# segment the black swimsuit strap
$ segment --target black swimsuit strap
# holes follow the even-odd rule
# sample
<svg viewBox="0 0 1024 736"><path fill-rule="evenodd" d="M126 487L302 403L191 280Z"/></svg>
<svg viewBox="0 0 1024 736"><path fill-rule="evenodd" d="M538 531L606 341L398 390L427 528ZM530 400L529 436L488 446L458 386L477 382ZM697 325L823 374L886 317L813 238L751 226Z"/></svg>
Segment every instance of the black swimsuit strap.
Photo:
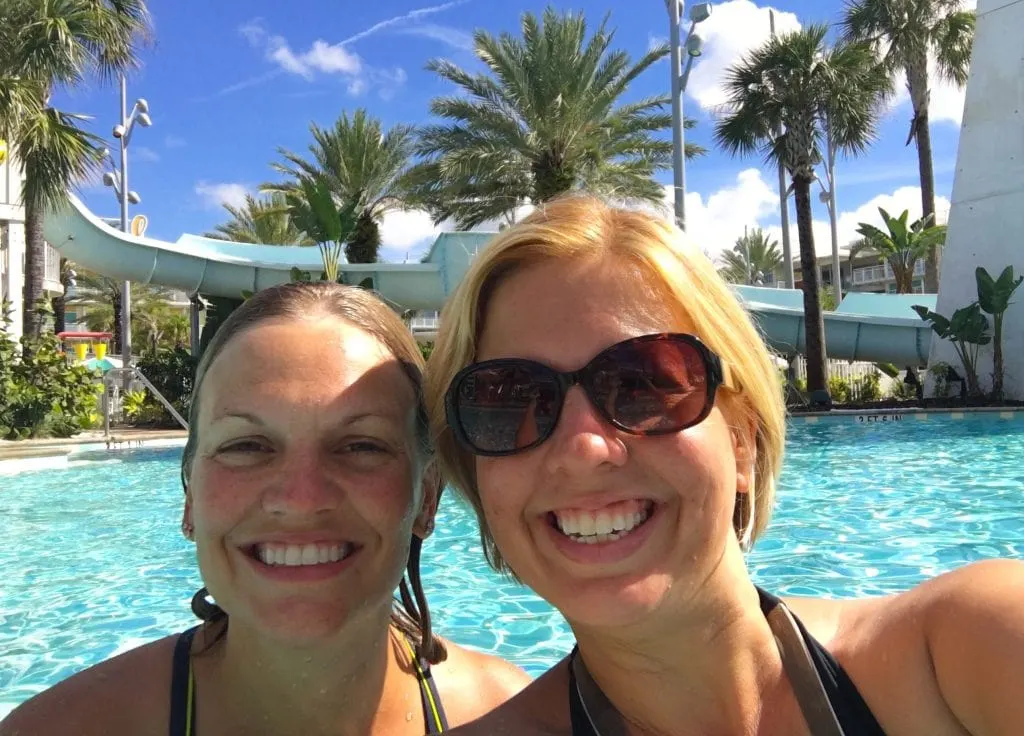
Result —
<svg viewBox="0 0 1024 736"><path fill-rule="evenodd" d="M196 626L180 634L176 641L172 659L172 668L169 723L169 736L196 736L195 720L196 698L191 668L191 648L194 635L200 626Z"/></svg>
<svg viewBox="0 0 1024 736"><path fill-rule="evenodd" d="M818 642L809 633L800 621L790 613L806 646L811 662L819 677L830 705L844 733L850 736L886 736L884 732L849 676L835 658ZM603 736L596 729L581 693L581 683L576 673L576 667L580 667L582 672L584 666L578 655L578 649L574 647L568 661L570 721L573 736ZM762 611L767 616L779 605L784 605L778 598L758 588ZM607 700L606 696L599 694L600 698Z"/></svg>

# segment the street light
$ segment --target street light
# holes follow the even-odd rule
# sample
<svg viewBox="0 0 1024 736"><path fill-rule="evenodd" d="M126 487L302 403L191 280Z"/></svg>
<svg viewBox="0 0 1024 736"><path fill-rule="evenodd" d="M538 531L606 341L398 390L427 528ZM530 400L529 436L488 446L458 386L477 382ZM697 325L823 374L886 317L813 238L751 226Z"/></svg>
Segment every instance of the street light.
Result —
<svg viewBox="0 0 1024 736"><path fill-rule="evenodd" d="M683 97L688 81L694 59L701 55L704 43L702 38L694 32L696 25L708 19L712 11L712 3L697 3L691 8L689 18L691 25L686 39L681 43L680 25L683 17L684 0L666 0L670 22L672 119L673 125L673 172L674 206L676 220L679 227L685 231L685 144L683 106ZM682 64L682 53L685 49L687 59L684 68Z"/></svg>
<svg viewBox="0 0 1024 736"><path fill-rule="evenodd" d="M137 192L128 189L128 167L127 150L136 124L146 127L152 126L148 101L143 98L137 98L129 114L127 107L126 78L122 75L120 79L120 122L114 126L112 133L114 138L118 139L120 147L120 168L115 168L109 149L104 149L103 154L111 166L111 171L103 174L103 184L112 188L120 204L120 225L122 232L129 233L128 205L138 205L142 199ZM128 368L131 364L131 291L130 282L126 280L122 287L122 309L121 320L123 367Z"/></svg>

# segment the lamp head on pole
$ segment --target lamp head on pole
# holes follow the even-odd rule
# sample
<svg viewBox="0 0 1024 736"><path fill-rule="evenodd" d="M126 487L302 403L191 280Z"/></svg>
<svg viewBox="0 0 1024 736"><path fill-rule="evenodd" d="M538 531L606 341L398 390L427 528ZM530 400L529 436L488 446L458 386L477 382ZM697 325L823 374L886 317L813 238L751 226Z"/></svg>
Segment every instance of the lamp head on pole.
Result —
<svg viewBox="0 0 1024 736"><path fill-rule="evenodd" d="M704 41L700 35L696 33L691 33L686 40L685 47L686 53L691 57L695 58L701 56L703 51Z"/></svg>
<svg viewBox="0 0 1024 736"><path fill-rule="evenodd" d="M127 195L127 199L130 204L134 205L138 205L141 201L141 197L137 192L133 191L129 191Z"/></svg>
<svg viewBox="0 0 1024 736"><path fill-rule="evenodd" d="M693 24L700 23L706 20L710 17L712 10L712 3L697 3L691 7L690 14L690 19Z"/></svg>

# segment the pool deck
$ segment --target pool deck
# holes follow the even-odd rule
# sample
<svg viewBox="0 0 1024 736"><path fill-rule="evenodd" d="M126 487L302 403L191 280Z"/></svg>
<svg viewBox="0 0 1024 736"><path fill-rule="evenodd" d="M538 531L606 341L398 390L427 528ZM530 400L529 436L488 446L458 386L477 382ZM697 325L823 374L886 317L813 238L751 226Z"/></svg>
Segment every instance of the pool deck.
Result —
<svg viewBox="0 0 1024 736"><path fill-rule="evenodd" d="M119 429L106 436L100 430L90 430L69 438L28 439L16 441L0 440L0 471L20 471L64 466L69 455L92 451L112 451L127 449L183 446L188 434L183 430Z"/></svg>

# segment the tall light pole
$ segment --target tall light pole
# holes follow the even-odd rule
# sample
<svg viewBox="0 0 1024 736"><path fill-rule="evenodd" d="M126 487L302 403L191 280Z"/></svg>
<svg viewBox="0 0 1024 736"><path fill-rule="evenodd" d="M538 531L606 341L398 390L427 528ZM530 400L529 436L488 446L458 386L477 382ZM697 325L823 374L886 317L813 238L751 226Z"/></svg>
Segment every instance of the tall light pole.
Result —
<svg viewBox="0 0 1024 736"><path fill-rule="evenodd" d="M703 40L695 31L696 25L710 17L712 7L711 3L698 3L691 8L690 15L691 26L685 42L681 43L681 23L683 15L683 0L665 0L670 20L671 82L673 137L673 178L675 218L680 229L686 230L685 205L685 142L683 106L683 97L689 77L694 59L702 54ZM682 57L684 49L686 54L685 69L682 64Z"/></svg>
<svg viewBox="0 0 1024 736"><path fill-rule="evenodd" d="M127 109L126 79L123 74L120 78L120 121L113 129L112 134L120 142L120 169L116 174L108 173L104 175L104 183L113 188L120 204L120 224L122 232L129 233L128 208L129 204L137 204L142 200L137 193L128 189L128 164L127 151L136 123L148 128L152 123L147 102L143 97L136 100L130 113ZM123 368L129 368L131 364L131 283L126 280L122 286L122 304L121 323Z"/></svg>
<svg viewBox="0 0 1024 736"><path fill-rule="evenodd" d="M785 168L781 162L778 167L778 174L781 224L782 228L783 256L784 261L783 274L787 288L795 288L795 282L791 244L788 202L788 191ZM776 35L774 10L769 9L769 13L771 37L774 39ZM781 125L776 132L776 137L780 137L783 133Z"/></svg>

